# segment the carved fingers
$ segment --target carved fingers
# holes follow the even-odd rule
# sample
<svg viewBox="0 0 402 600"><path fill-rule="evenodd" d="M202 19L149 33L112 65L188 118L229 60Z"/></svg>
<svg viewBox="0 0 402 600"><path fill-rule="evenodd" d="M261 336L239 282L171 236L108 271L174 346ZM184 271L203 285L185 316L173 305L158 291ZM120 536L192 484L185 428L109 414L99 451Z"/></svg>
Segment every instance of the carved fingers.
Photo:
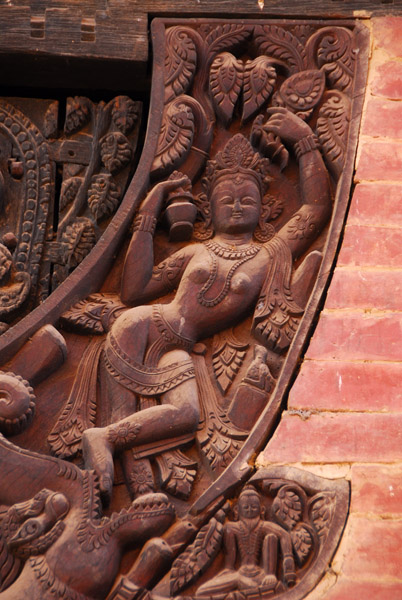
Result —
<svg viewBox="0 0 402 600"><path fill-rule="evenodd" d="M272 107L266 111L270 116L267 122L263 125L263 129L268 133L272 133L280 137L285 143L294 144L304 137L309 136L312 132L311 127L299 117L285 108L281 107Z"/></svg>
<svg viewBox="0 0 402 600"><path fill-rule="evenodd" d="M142 209L144 212L148 212L152 214L159 214L162 209L165 199L168 193L173 191L180 187L187 186L189 185L189 178L185 175L176 179L170 179L157 183L149 193L143 202Z"/></svg>

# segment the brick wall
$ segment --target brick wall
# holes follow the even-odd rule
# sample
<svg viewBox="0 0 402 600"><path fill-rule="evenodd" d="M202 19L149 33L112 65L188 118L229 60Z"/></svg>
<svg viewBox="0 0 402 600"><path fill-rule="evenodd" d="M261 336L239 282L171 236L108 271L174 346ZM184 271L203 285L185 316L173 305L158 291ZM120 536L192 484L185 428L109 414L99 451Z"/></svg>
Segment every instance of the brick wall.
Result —
<svg viewBox="0 0 402 600"><path fill-rule="evenodd" d="M325 305L296 381L289 395L288 409L283 415L277 431L259 458L259 464L293 464L328 477L347 477L351 483L351 507L346 529L331 567L317 588L308 596L308 600L402 600L402 17L373 18L368 25L372 27L373 43L365 105L358 150L354 191L342 246Z"/></svg>

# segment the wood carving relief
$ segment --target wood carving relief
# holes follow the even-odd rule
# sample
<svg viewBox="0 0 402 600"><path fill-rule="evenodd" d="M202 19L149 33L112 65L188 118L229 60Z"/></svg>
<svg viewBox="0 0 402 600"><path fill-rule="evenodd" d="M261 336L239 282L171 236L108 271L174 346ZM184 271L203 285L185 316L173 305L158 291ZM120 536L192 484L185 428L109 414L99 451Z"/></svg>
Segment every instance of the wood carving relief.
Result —
<svg viewBox="0 0 402 600"><path fill-rule="evenodd" d="M0 228L1 241L0 250L0 326L2 332L17 319L43 301L89 253L119 205L130 175L134 169L134 158L141 115L141 103L135 102L126 96L118 96L108 103L95 103L84 97L66 98L64 123L59 118L60 102L12 98L0 101L1 201Z"/></svg>
<svg viewBox="0 0 402 600"><path fill-rule="evenodd" d="M1 290L15 289L15 317L28 296L45 300L42 306L5 332L0 341L4 358L0 375L0 473L5 485L0 494L0 599L55 598L107 600L188 596L216 600L277 597L298 600L314 587L331 559L346 520L349 491L345 481L328 481L291 468L253 471L252 459L272 433L334 259L352 175L367 37L364 28L355 22L187 21L156 20L153 25L154 73L148 132L138 169L122 200L133 166L140 115L140 105L124 95L99 104L79 95L68 99L62 132L56 102L46 102L39 130L9 103L4 103L1 167L5 187L26 204L22 231L3 231ZM58 213L55 232L46 216L56 187ZM27 214L43 223L32 242ZM2 197L11 206L8 190ZM27 292L20 291L25 276Z"/></svg>

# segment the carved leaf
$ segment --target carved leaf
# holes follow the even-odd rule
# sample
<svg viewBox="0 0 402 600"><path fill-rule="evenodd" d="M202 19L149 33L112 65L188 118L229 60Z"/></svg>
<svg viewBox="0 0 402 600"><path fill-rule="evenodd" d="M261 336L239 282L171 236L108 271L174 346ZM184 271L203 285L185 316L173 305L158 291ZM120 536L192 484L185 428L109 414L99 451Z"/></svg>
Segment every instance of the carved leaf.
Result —
<svg viewBox="0 0 402 600"><path fill-rule="evenodd" d="M237 431L226 426L217 415L210 414L206 430L198 434L201 451L207 459L211 467L214 471L226 468L237 455L243 444L243 441L247 434L241 434Z"/></svg>
<svg viewBox="0 0 402 600"><path fill-rule="evenodd" d="M51 103L46 111L44 118L44 126L43 130L46 138L53 138L57 136L58 126L58 114L59 104L57 100Z"/></svg>
<svg viewBox="0 0 402 600"><path fill-rule="evenodd" d="M234 108L241 90L243 77L243 63L235 58L232 54L225 52L218 55L213 62L210 71L210 88L215 108L217 115L227 127L233 115Z"/></svg>
<svg viewBox="0 0 402 600"><path fill-rule="evenodd" d="M295 74L285 80L280 89L280 94L286 105L291 110L299 114L298 111L311 111L320 102L325 86L325 76L321 71L315 70L306 70Z"/></svg>
<svg viewBox="0 0 402 600"><path fill-rule="evenodd" d="M316 130L328 167L338 180L342 172L345 160L350 117L350 102L346 95L339 92L333 92L333 95L324 104L320 109L317 123Z"/></svg>
<svg viewBox="0 0 402 600"><path fill-rule="evenodd" d="M273 25L265 25L263 26L256 26L255 31L255 38L257 46L261 52L268 56L274 57L278 59L288 67L291 73L294 73L303 70L307 67L307 59L305 49L295 36L284 28Z"/></svg>
<svg viewBox="0 0 402 600"><path fill-rule="evenodd" d="M264 56L260 56L255 59L247 61L244 69L243 109L242 120L245 121L251 118L261 109L272 93L276 80L277 74L268 57Z"/></svg>
<svg viewBox="0 0 402 600"><path fill-rule="evenodd" d="M319 536L321 543L323 543L327 537L332 520L335 508L335 500L334 495L328 492L326 493L323 492L316 495L310 500L308 509L311 520Z"/></svg>
<svg viewBox="0 0 402 600"><path fill-rule="evenodd" d="M112 294L93 294L84 300L80 301L61 315L61 321L64 326L79 333L103 334L106 332L105 327L105 320L110 321L112 315L120 314L128 308L120 302L118 297ZM109 318L105 319L106 315Z"/></svg>
<svg viewBox="0 0 402 600"><path fill-rule="evenodd" d="M291 28L291 32L297 37L300 42L304 45L308 39L316 30L315 26L311 26L306 24L301 24L299 25L295 25L295 26Z"/></svg>
<svg viewBox="0 0 402 600"><path fill-rule="evenodd" d="M215 27L206 37L205 40L207 48L210 56L224 50L232 49L248 38L252 30L250 26L231 24L226 24Z"/></svg>
<svg viewBox="0 0 402 600"><path fill-rule="evenodd" d="M282 524L286 526L286 528L290 530L294 528L297 523L301 520L302 514L302 505L300 497L295 491L288 486L283 486L279 491L272 504L272 510L278 521Z"/></svg>
<svg viewBox="0 0 402 600"><path fill-rule="evenodd" d="M173 495L183 499L187 499L191 493L196 474L197 463L189 458L182 452L178 449L174 449L163 453L156 457L156 461L159 467L161 476L162 488Z"/></svg>
<svg viewBox="0 0 402 600"><path fill-rule="evenodd" d="M221 545L223 534L223 525L224 515L223 511L218 511L220 512L201 528L194 541L173 563L170 578L170 590L171 596L173 596L198 579L203 572L208 568L217 554Z"/></svg>
<svg viewBox="0 0 402 600"><path fill-rule="evenodd" d="M92 177L91 185L88 191L88 203L92 213L97 221L104 217L110 216L116 209L119 203L120 197L120 189L112 179L110 174L99 174Z"/></svg>
<svg viewBox="0 0 402 600"><path fill-rule="evenodd" d="M132 150L129 142L123 134L119 132L115 132L105 135L100 142L100 152L103 164L112 173L118 172L129 163L132 155Z"/></svg>
<svg viewBox="0 0 402 600"><path fill-rule="evenodd" d="M91 112L90 109L90 102L87 98L76 96L67 98L66 116L64 130L66 134L71 134L76 132L85 126L89 121Z"/></svg>
<svg viewBox="0 0 402 600"><path fill-rule="evenodd" d="M114 99L111 114L113 123L123 134L127 135L133 128L138 119L139 111L139 103L134 101L127 96L119 96Z"/></svg>
<svg viewBox="0 0 402 600"><path fill-rule="evenodd" d="M65 264L71 269L75 268L90 252L96 241L95 233L93 225L90 220L82 216L66 228L61 241L63 254L65 258Z"/></svg>
<svg viewBox="0 0 402 600"><path fill-rule="evenodd" d="M249 344L240 343L233 335L225 334L221 334L214 337L214 348L212 356L213 367L216 379L221 391L225 394L229 388L244 361Z"/></svg>
<svg viewBox="0 0 402 600"><path fill-rule="evenodd" d="M178 26L168 28L166 35L166 48L167 50L165 60L165 103L169 102L179 95L187 92L192 81L196 68L197 56L195 44L188 34L188 29Z"/></svg>
<svg viewBox="0 0 402 600"><path fill-rule="evenodd" d="M194 116L191 107L185 104L181 98L175 100L166 107L164 116L160 133L156 155L152 167L152 171L164 172L172 170L178 167L185 159L191 147L194 134Z"/></svg>
<svg viewBox="0 0 402 600"><path fill-rule="evenodd" d="M77 195L80 188L83 182L83 178L79 177L70 177L62 183L60 195L59 208L60 212L64 210L68 204L72 203Z"/></svg>
<svg viewBox="0 0 402 600"><path fill-rule="evenodd" d="M291 536L293 547L300 565L304 564L312 548L313 544L313 540L311 534L308 529L304 524L298 524L292 532L291 530Z"/></svg>
<svg viewBox="0 0 402 600"><path fill-rule="evenodd" d="M349 89L353 78L355 58L352 51L352 32L346 28L338 27L329 27L320 31L320 42L317 54L317 64L325 73L331 85L335 88L341 91L345 91ZM312 36L312 39L316 36Z"/></svg>

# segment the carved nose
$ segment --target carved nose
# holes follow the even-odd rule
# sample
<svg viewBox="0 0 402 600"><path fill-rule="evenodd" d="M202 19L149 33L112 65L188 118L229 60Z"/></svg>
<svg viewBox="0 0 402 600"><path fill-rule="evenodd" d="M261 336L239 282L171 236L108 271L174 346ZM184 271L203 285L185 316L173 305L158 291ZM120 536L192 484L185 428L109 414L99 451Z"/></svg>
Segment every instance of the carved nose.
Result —
<svg viewBox="0 0 402 600"><path fill-rule="evenodd" d="M242 210L242 206L239 198L236 198L234 201L233 208L233 212L241 212Z"/></svg>

